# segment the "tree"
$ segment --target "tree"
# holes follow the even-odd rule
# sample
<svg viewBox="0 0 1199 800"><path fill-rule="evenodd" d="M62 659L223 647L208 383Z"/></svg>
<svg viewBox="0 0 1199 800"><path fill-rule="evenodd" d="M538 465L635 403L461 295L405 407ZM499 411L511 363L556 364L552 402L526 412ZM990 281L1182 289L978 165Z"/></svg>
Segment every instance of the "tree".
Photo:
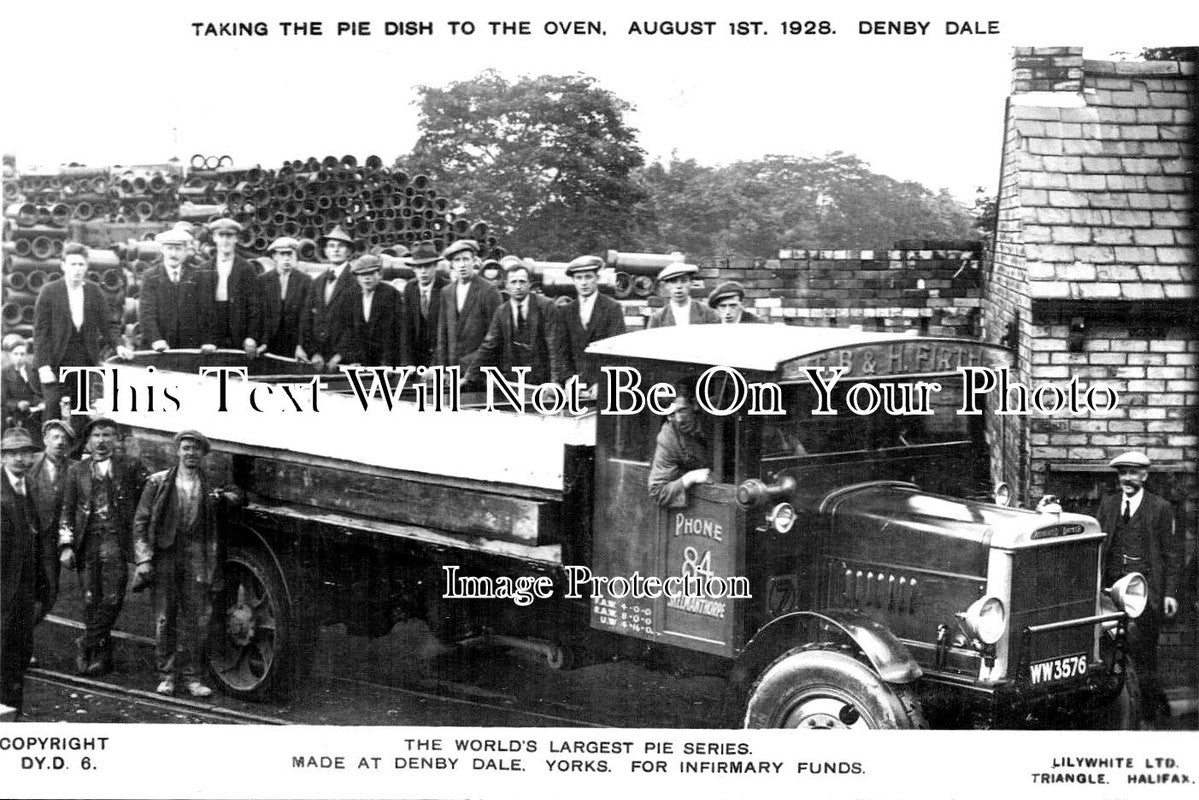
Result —
<svg viewBox="0 0 1199 800"><path fill-rule="evenodd" d="M397 162L411 174L426 173L438 191L460 204L469 218L487 220L509 251L558 260L600 250L636 238L646 197L631 173L644 164L644 154L636 141L637 131L626 124L625 116L633 106L598 86L595 79L585 75L524 77L511 83L490 69L469 80L453 83L444 88L418 86L421 134L411 155Z"/></svg>

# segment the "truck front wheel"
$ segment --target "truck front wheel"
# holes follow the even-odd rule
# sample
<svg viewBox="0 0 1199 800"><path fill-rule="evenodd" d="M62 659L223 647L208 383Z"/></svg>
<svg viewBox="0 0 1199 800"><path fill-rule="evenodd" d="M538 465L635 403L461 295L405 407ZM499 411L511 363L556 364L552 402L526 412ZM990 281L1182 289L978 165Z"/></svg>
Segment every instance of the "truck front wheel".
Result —
<svg viewBox="0 0 1199 800"><path fill-rule="evenodd" d="M752 689L743 723L746 728L847 729L910 729L927 727L918 703L908 688L888 684L866 665L844 652L827 649L798 648L784 654L763 671Z"/></svg>
<svg viewBox="0 0 1199 800"><path fill-rule="evenodd" d="M295 689L311 667L317 630L315 623L299 602L288 597L280 566L262 547L232 547L224 563L224 585L214 600L209 639L209 660L211 673L226 694L252 700L261 700L285 696Z"/></svg>

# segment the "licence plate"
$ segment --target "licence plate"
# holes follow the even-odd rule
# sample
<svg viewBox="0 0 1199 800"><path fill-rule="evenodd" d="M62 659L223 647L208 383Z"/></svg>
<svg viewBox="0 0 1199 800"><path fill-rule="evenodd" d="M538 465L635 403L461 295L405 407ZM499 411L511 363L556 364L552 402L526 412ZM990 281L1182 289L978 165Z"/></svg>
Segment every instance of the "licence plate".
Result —
<svg viewBox="0 0 1199 800"><path fill-rule="evenodd" d="M1079 654L1041 661L1029 665L1031 684L1039 684L1064 680L1081 676L1087 672L1088 664L1087 655Z"/></svg>

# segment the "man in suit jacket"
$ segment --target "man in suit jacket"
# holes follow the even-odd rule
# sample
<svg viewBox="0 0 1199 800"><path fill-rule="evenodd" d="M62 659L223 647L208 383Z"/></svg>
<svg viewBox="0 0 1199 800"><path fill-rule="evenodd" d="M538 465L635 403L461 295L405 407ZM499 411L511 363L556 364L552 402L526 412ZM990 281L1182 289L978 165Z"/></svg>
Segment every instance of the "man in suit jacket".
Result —
<svg viewBox="0 0 1199 800"><path fill-rule="evenodd" d="M394 287L381 281L382 261L378 256L368 254L358 258L351 268L360 289L358 299L350 308L349 334L345 360L363 366L397 366L400 360L401 312L401 294Z"/></svg>
<svg viewBox="0 0 1199 800"><path fill-rule="evenodd" d="M737 281L726 281L715 288L708 298L708 306L715 311L720 324L749 324L761 322L755 314L744 309L745 288Z"/></svg>
<svg viewBox="0 0 1199 800"><path fill-rule="evenodd" d="M601 376L595 358L586 354L586 347L593 342L625 333L626 329L622 307L616 301L598 292L598 273L604 262L598 256L581 256L567 266L566 273L574 281L577 297L559 308L559 319L565 333L569 360L569 374L580 376L581 383L590 388L585 392L588 398L595 399L595 387Z"/></svg>
<svg viewBox="0 0 1199 800"><path fill-rule="evenodd" d="M15 708L19 716L23 709L23 680L32 652L33 630L41 608L46 604L46 557L41 540L34 491L26 476L36 446L24 429L8 429L0 439L0 459L3 465L0 481L0 703Z"/></svg>
<svg viewBox="0 0 1199 800"><path fill-rule="evenodd" d="M1161 615L1173 619L1178 609L1177 601L1181 563L1181 544L1171 503L1144 490L1151 462L1142 452L1127 452L1113 458L1109 464L1116 470L1120 493L1103 497L1095 516L1108 536L1104 561L1104 583L1109 586L1127 573L1140 572L1148 582L1148 602L1142 615L1129 625L1128 651L1141 681L1141 715L1143 724L1152 727L1161 696L1158 678L1157 649Z"/></svg>
<svg viewBox="0 0 1199 800"><path fill-rule="evenodd" d="M477 379L481 365L498 366L509 381L515 381L514 367L529 367L525 385L533 387L549 382L564 381L567 375L565 349L554 303L543 296L530 294L531 278L528 267L518 262L506 270L506 286L509 297L495 312L482 344L469 359L471 365L463 380Z"/></svg>
<svg viewBox="0 0 1199 800"><path fill-rule="evenodd" d="M331 232L322 238L324 253L331 267L314 279L310 294L310 300L302 322L301 350L296 357L310 360L317 369L335 369L343 358L343 350L348 342L351 306L358 300L359 288L347 266L356 243L341 226L336 226Z"/></svg>
<svg viewBox="0 0 1199 800"><path fill-rule="evenodd" d="M658 284L667 288L669 299L666 305L653 314L648 321L647 328L653 328L697 324L711 324L718 321L715 312L705 305L692 300L690 296L691 276L698 272L698 266L681 262L675 262L663 268L658 277Z"/></svg>
<svg viewBox="0 0 1199 800"><path fill-rule="evenodd" d="M185 262L186 251L192 240L188 233L180 229L172 229L156 234L155 240L161 247L162 260L146 272L139 294L138 313L140 333L143 345L160 352L170 349L198 348L215 351L215 344L206 338L210 331L205 329L206 309L206 294L210 283L199 271Z"/></svg>
<svg viewBox="0 0 1199 800"><path fill-rule="evenodd" d="M441 307L439 316L436 361L437 365L470 367L469 360L482 343L496 310L503 300L496 287L476 273L479 264L477 243L467 238L451 243L443 252L441 257L449 261L456 280L442 288L441 295Z"/></svg>
<svg viewBox="0 0 1199 800"><path fill-rule="evenodd" d="M67 569L77 568L83 595L84 634L77 642L76 670L85 675L100 675L112 670L112 643L110 634L122 608L127 582L127 564L133 560L131 535L133 516L149 471L136 459L115 454L120 429L114 421L100 417L92 420L84 430L84 439L91 457L70 467L65 481L59 528L60 563Z"/></svg>
<svg viewBox="0 0 1199 800"><path fill-rule="evenodd" d="M31 366L27 341L22 337L18 336L10 342L6 342L10 362L0 369L0 398L3 410L3 428L18 425L26 429L37 444L43 405L42 390L37 371Z"/></svg>
<svg viewBox="0 0 1199 800"><path fill-rule="evenodd" d="M406 284L403 291L403 307L401 315L401 363L406 366L431 366L435 362L440 304L440 292L447 282L439 269L440 254L431 242L418 242L405 262L412 267L415 277Z"/></svg>
<svg viewBox="0 0 1199 800"><path fill-rule="evenodd" d="M44 617L52 608L57 598L60 573L57 554L60 516L64 489L68 471L75 462L69 455L74 439L74 430L67 421L60 419L46 420L42 427L43 451L34 456L26 478L35 490L35 503L42 534L43 551L51 556L47 572L47 597L39 615Z"/></svg>
<svg viewBox="0 0 1199 800"><path fill-rule="evenodd" d="M293 238L282 237L275 240L268 249L276 267L257 278L258 311L253 318L256 326L253 338L258 342L258 350L289 358L299 357L302 318L306 308L310 308L312 279L296 267L300 244Z"/></svg>
<svg viewBox="0 0 1199 800"><path fill-rule="evenodd" d="M233 219L222 218L209 223L207 227L215 245L213 260L202 273L205 317L203 324L205 332L202 338L220 348L242 349L251 357L257 354L256 328L257 298L257 279L260 269L236 253L236 245L242 226Z"/></svg>
<svg viewBox="0 0 1199 800"><path fill-rule="evenodd" d="M44 418L61 417L60 399L67 396L74 405L78 397L79 379L61 380L60 370L65 367L93 367L113 351L124 358L132 357L132 350L124 345L118 337L119 325L112 318L99 285L85 279L88 268L88 249L81 244L72 242L65 245L62 259L63 279L46 284L41 290L35 305L34 338L34 357L45 403Z"/></svg>

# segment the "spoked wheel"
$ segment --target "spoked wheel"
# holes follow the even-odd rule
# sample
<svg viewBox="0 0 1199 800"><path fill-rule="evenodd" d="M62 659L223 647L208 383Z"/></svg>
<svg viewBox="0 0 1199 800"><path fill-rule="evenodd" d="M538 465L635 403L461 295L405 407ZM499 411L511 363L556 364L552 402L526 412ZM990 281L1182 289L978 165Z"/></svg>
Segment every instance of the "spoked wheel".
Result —
<svg viewBox="0 0 1199 800"><path fill-rule="evenodd" d="M231 548L225 564L224 588L215 601L210 632L210 671L227 694L258 700L289 692L310 663L314 630L289 600L277 565L267 552L253 548Z"/></svg>
<svg viewBox="0 0 1199 800"><path fill-rule="evenodd" d="M927 727L920 709L909 689L888 684L862 662L841 652L820 649L800 650L787 652L764 671L753 688L745 715L744 726L748 728L784 728L814 730L853 729L906 729Z"/></svg>

